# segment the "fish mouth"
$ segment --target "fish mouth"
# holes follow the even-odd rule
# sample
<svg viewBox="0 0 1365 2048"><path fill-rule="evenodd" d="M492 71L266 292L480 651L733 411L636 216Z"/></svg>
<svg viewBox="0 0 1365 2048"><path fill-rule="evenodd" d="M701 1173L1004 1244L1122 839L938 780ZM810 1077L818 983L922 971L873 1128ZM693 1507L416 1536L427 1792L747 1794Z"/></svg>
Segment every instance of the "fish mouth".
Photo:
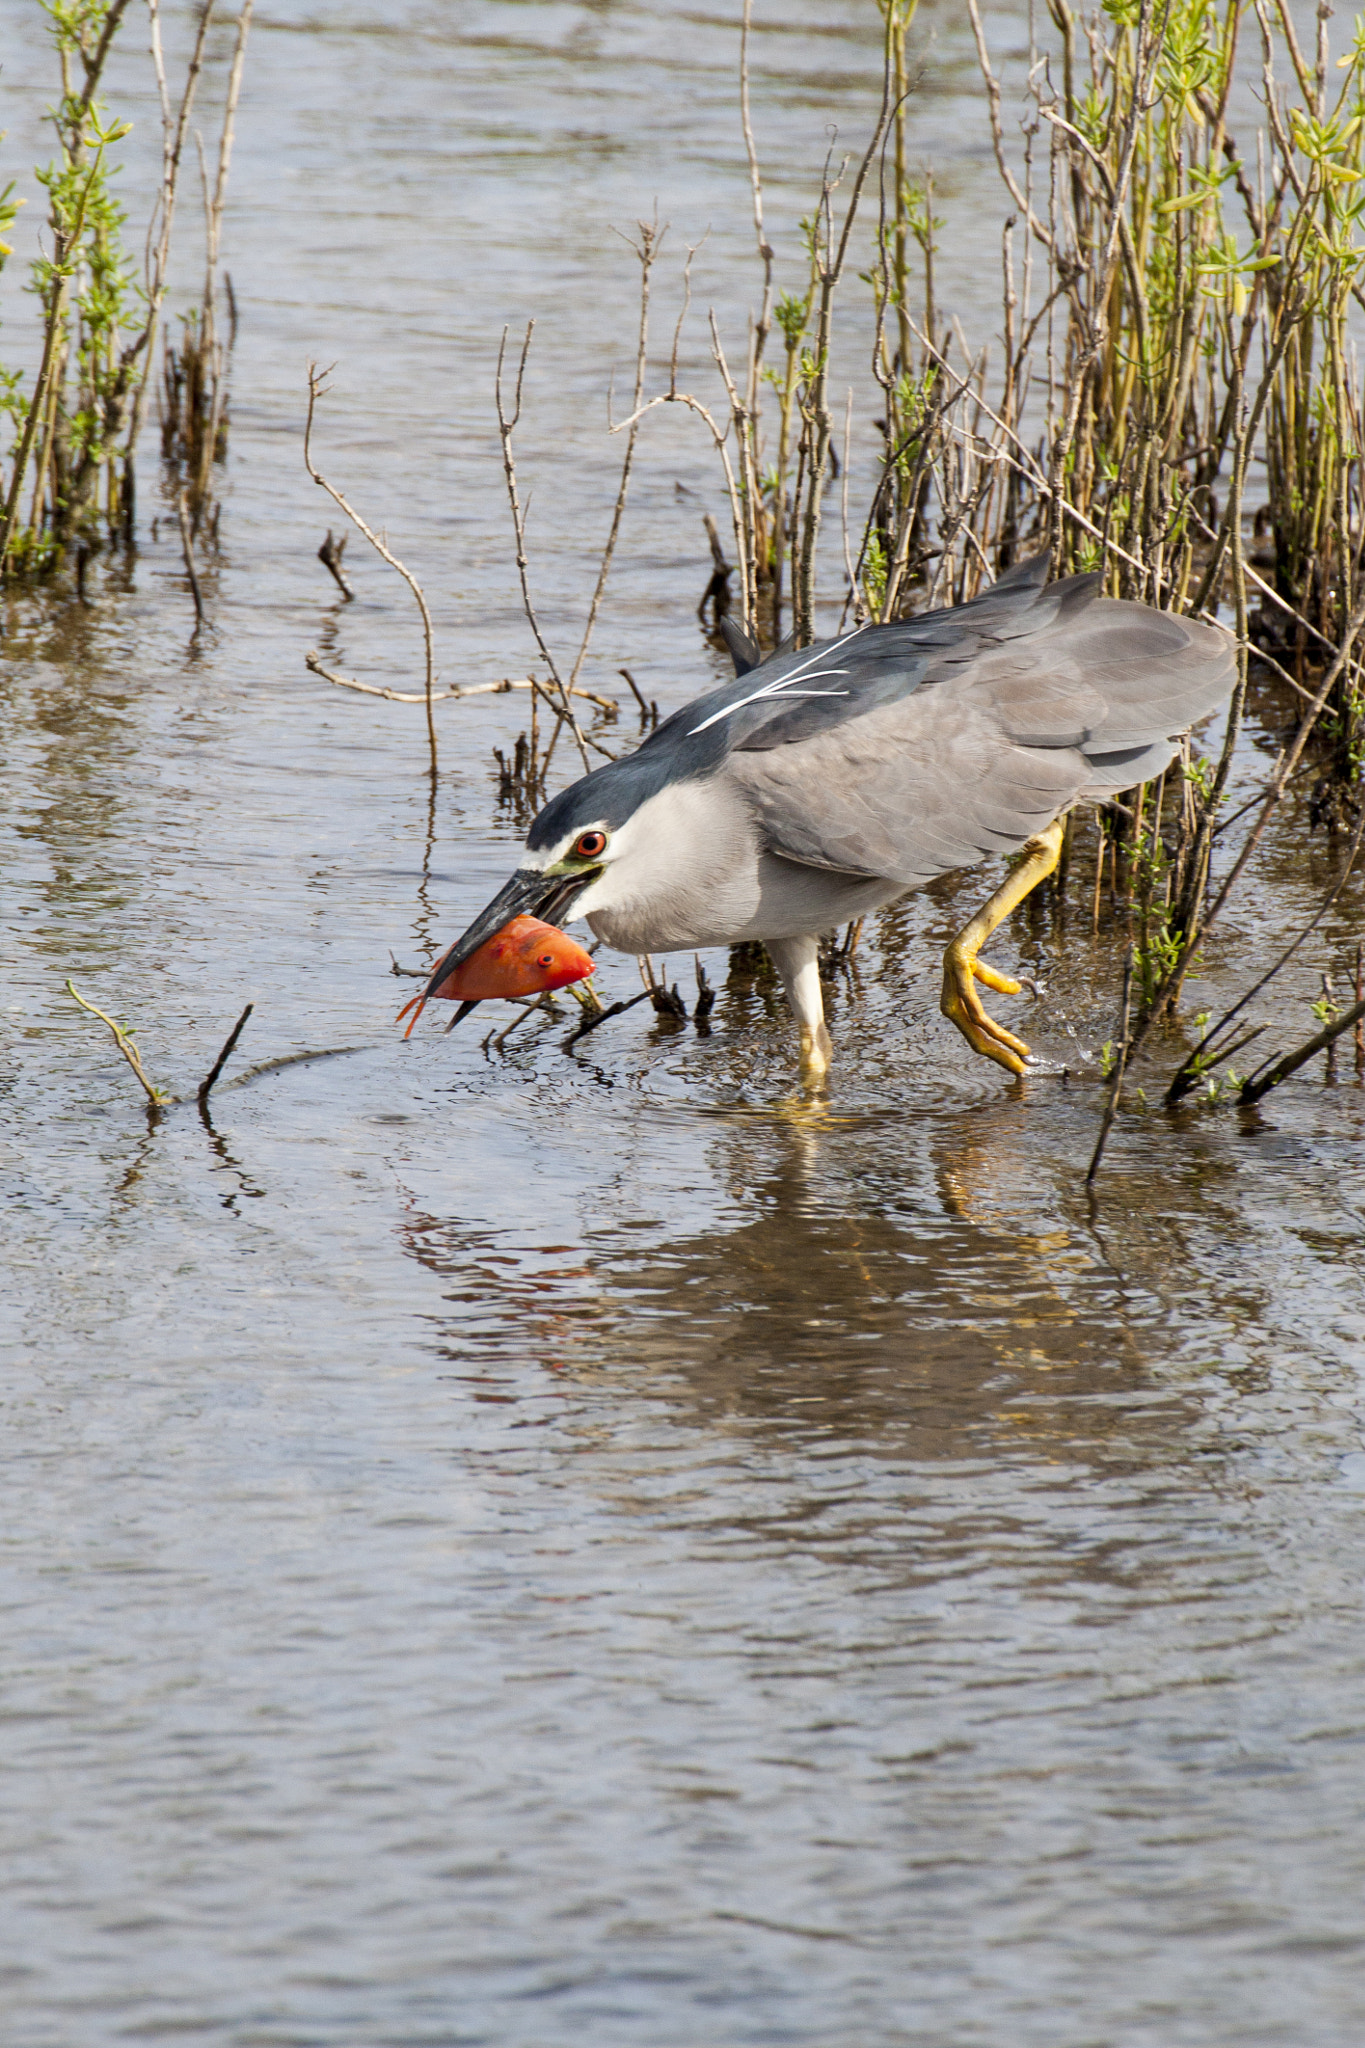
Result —
<svg viewBox="0 0 1365 2048"><path fill-rule="evenodd" d="M419 1009L432 996L446 978L518 916L529 915L561 928L576 900L603 871L597 866L568 877L548 875L518 868L460 938L441 957L420 994ZM470 1003L461 1005L460 1016L475 1005Z"/></svg>

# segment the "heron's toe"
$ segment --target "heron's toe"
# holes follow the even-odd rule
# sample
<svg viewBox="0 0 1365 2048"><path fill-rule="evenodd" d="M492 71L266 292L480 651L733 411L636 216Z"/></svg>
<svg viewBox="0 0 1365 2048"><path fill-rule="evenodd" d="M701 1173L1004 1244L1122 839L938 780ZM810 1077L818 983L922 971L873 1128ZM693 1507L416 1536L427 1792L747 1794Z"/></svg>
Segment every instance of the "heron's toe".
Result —
<svg viewBox="0 0 1365 2048"><path fill-rule="evenodd" d="M986 968L983 972L979 962L949 948L944 958L944 977L941 1009L978 1053L995 1061L1012 1074L1021 1075L1026 1071L1024 1062L1030 1057L1028 1045L987 1014L975 989L975 978L979 977L986 985L1005 993L1016 993L1018 985Z"/></svg>
<svg viewBox="0 0 1365 2048"><path fill-rule="evenodd" d="M1020 981L1000 973L978 959L972 959L969 964L971 975L995 992L1013 995L1021 992L1022 986Z"/></svg>

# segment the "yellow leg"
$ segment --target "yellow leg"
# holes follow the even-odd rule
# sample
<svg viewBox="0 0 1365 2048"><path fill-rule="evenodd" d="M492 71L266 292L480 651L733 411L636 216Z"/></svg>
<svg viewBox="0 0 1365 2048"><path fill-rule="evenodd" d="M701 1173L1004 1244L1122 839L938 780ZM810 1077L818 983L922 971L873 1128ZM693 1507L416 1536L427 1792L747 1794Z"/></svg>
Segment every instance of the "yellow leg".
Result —
<svg viewBox="0 0 1365 2048"><path fill-rule="evenodd" d="M1021 984L980 963L976 956L988 938L1033 889L1055 869L1060 856L1064 827L1060 819L1026 843L1022 862L948 946L945 952L941 1009L975 1049L1017 1075L1025 1072L1024 1061L1030 1054L1027 1045L988 1016L975 989L977 980L998 993L1017 994Z"/></svg>
<svg viewBox="0 0 1365 2048"><path fill-rule="evenodd" d="M800 1030L800 1073L803 1087L822 1089L827 1078L832 1056L832 1044L828 1030L822 1021L813 1028L803 1023Z"/></svg>

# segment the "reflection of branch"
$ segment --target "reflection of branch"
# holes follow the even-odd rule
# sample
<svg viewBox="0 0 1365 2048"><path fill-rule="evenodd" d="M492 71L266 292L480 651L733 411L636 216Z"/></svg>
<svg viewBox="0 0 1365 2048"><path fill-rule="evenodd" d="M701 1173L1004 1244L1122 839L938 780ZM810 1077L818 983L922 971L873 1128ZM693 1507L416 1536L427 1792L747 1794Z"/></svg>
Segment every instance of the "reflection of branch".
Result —
<svg viewBox="0 0 1365 2048"><path fill-rule="evenodd" d="M343 676L324 667L314 649L305 656L305 664L309 670L337 686L379 696L390 701L421 704L427 701L424 693L402 692ZM432 702L467 698L484 694L504 694L517 690L543 691L544 687L533 678L521 678L457 687L433 693ZM570 694L584 699L614 714L620 709L615 700L580 688L573 688Z"/></svg>
<svg viewBox="0 0 1365 2048"><path fill-rule="evenodd" d="M69 977L64 984L68 992L80 1007L100 1020L109 1030L119 1051L130 1066L153 1108L161 1108L173 1100L149 1079L143 1066L138 1049L130 1032L118 1024L106 1013L80 994Z"/></svg>
<svg viewBox="0 0 1365 2048"><path fill-rule="evenodd" d="M426 670L424 700L426 705L431 771L434 777L437 769L437 743L432 707L435 678L433 626L424 593L417 579L368 525L340 491L330 484L316 468L311 457L311 437L316 403L325 393L324 380L327 373L318 371L315 363L310 363L308 370L309 393L303 452L305 465L312 480L328 494L381 556L407 583L418 605L423 625ZM457 697L462 693L457 686L446 694Z"/></svg>

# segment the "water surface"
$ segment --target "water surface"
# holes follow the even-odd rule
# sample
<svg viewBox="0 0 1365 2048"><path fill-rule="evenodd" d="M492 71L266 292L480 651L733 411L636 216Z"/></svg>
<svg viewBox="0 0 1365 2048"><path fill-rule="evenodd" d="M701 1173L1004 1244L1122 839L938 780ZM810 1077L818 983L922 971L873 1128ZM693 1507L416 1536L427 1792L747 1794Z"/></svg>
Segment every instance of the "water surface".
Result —
<svg viewBox="0 0 1365 2048"><path fill-rule="evenodd" d="M324 462L426 577L448 674L523 675L529 658L502 502L490 383L502 324L539 319L521 441L537 591L558 645L572 644L616 487L606 394L632 374L633 260L613 233L654 208L673 224L652 378L663 379L683 244L701 240L694 290L740 333L753 282L730 19L646 5L281 5L257 19L234 168L229 260L241 309L221 558L208 569L213 627L196 642L178 551L161 525L127 575L95 576L89 609L13 606L4 645L4 1513L0 1523L0 1997L14 2048L186 2038L233 2048L577 2048L803 2043L816 2048L1354 2048L1364 2030L1365 1767L1362 1090L1308 1069L1261 1109L1125 1113L1092 1208L1083 1191L1117 986L1113 935L1042 902L1012 922L996 954L1045 969L1047 996L1016 1014L1071 1077L1015 1083L970 1055L936 1012L936 955L982 879L946 882L875 923L833 1003L839 1066L827 1105L796 1096L790 1027L770 986L707 960L722 993L707 1036L636 1009L566 1054L572 1008L485 1053L480 1030L395 1032L405 979L501 882L519 838L491 762L525 715L508 697L442 708L442 783L430 809L419 710L330 691L301 660L316 645L348 673L415 688L420 643L403 591L353 544L357 603L343 607L313 556L330 514L299 460L305 363L336 360ZM724 672L695 622L717 480L688 422L655 416L588 679L609 686L623 663L667 709ZM775 227L790 238L835 121L854 134L876 95L877 37L861 7L798 1L756 36L755 113ZM929 62L917 116L944 195L944 297L974 333L991 331L1001 210L962 23L948 6L923 10ZM1334 872L1335 850L1293 818L1207 956L1191 1008L1239 988ZM233 1070L323 1047L346 1056L281 1068L149 1121L129 1074L61 989L65 977L137 1024L152 1073L190 1094L243 1003L258 1004ZM29 162L49 81L27 8L8 0L4 84L12 161ZM1360 929L1350 895L1267 1014L1306 1036L1318 977ZM139 120L127 179L134 218L156 136L133 46L111 82ZM1242 763L1251 780L1286 707L1265 701ZM608 994L631 993L633 965L604 964ZM684 358L708 374L698 321Z"/></svg>

